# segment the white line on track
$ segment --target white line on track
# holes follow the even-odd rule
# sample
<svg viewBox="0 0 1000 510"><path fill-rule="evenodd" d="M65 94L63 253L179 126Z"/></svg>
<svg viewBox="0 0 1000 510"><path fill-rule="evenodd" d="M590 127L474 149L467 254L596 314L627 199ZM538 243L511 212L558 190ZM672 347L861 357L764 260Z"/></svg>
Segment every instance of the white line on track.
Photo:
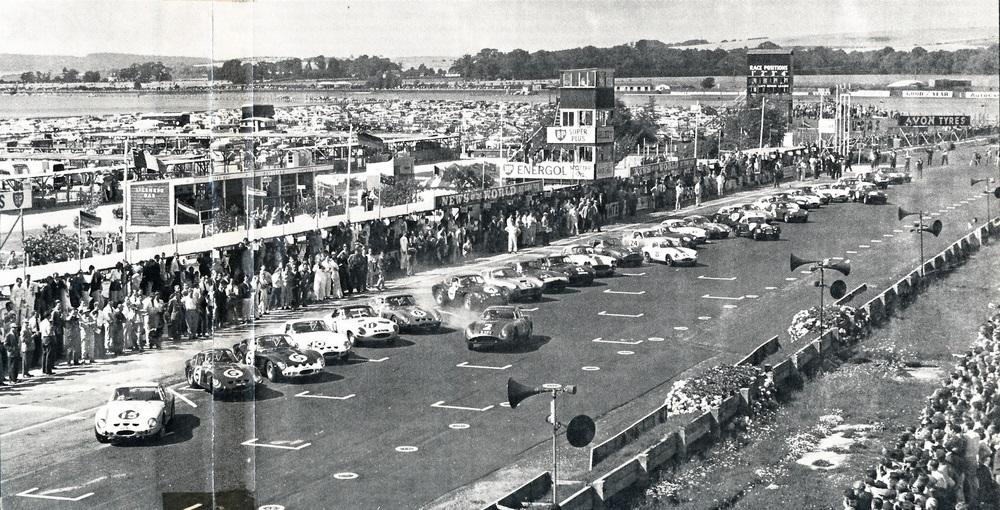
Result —
<svg viewBox="0 0 1000 510"><path fill-rule="evenodd" d="M93 495L93 492L87 493L73 498L62 496L53 496L45 494L36 494L35 492L39 490L39 488L35 487L16 494L16 496L31 498L76 502L84 499Z"/></svg>
<svg viewBox="0 0 1000 510"><path fill-rule="evenodd" d="M728 300L737 301L744 300L745 296L734 297L718 296L713 296L709 294L704 294L706 295L700 296L705 299Z"/></svg>
<svg viewBox="0 0 1000 510"><path fill-rule="evenodd" d="M767 286L766 285L765 290L777 290L777 287L773 286Z"/></svg>
<svg viewBox="0 0 1000 510"><path fill-rule="evenodd" d="M812 271L806 270L802 270L801 272L800 270L800 274L812 274Z"/></svg>
<svg viewBox="0 0 1000 510"><path fill-rule="evenodd" d="M728 281L732 281L738 279L735 277L708 277L703 275L699 275L697 279L708 280Z"/></svg>
<svg viewBox="0 0 1000 510"><path fill-rule="evenodd" d="M492 404L482 408L478 408L461 406L445 405L444 402L446 401L439 401L431 405L431 407L446 409L472 411L483 412L493 408Z"/></svg>
<svg viewBox="0 0 1000 510"><path fill-rule="evenodd" d="M855 251L849 250L844 253L851 254L856 254L859 252Z"/></svg>
<svg viewBox="0 0 1000 510"><path fill-rule="evenodd" d="M883 241L879 239L874 239L869 242L876 243L882 243Z"/></svg>
<svg viewBox="0 0 1000 510"><path fill-rule="evenodd" d="M687 331L689 328L685 326L676 326L672 329L679 331Z"/></svg>
<svg viewBox="0 0 1000 510"><path fill-rule="evenodd" d="M646 293L646 291L615 291L608 289L607 289L602 292L612 294L637 295L642 295Z"/></svg>
<svg viewBox="0 0 1000 510"><path fill-rule="evenodd" d="M364 362L368 362L379 363L387 361L390 357L381 357L383 358L375 359L368 359L364 360Z"/></svg>
<svg viewBox="0 0 1000 510"><path fill-rule="evenodd" d="M643 342L643 340L635 340L631 341L621 340L606 340L600 337L593 339L592 342L601 343L618 344L633 345L637 345Z"/></svg>
<svg viewBox="0 0 1000 510"><path fill-rule="evenodd" d="M168 391L189 405L194 408L199 407L195 403L172 388L169 388Z"/></svg>
<svg viewBox="0 0 1000 510"><path fill-rule="evenodd" d="M883 234L883 237L888 238L894 238L894 235L890 234Z"/></svg>
<svg viewBox="0 0 1000 510"><path fill-rule="evenodd" d="M935 217L939 216L942 214L935 212L934 213L930 213L930 216Z"/></svg>
<svg viewBox="0 0 1000 510"><path fill-rule="evenodd" d="M536 311L540 308L538 307L535 307L531 308L521 308L522 311L532 312L535 311Z"/></svg>
<svg viewBox="0 0 1000 510"><path fill-rule="evenodd" d="M356 394L349 394L345 396L334 396L318 395L312 394L307 390L294 395L295 397L310 398L315 398L337 400L347 400L352 398L356 396Z"/></svg>
<svg viewBox="0 0 1000 510"><path fill-rule="evenodd" d="M904 230L900 229L893 229L893 232L896 233L904 233Z"/></svg>
<svg viewBox="0 0 1000 510"><path fill-rule="evenodd" d="M615 317L632 318L639 318L644 316L644 313L636 314L625 314L609 313L606 311L601 311L596 315L603 316Z"/></svg>
<svg viewBox="0 0 1000 510"><path fill-rule="evenodd" d="M661 342L665 341L665 338L661 337L648 337L648 339L647 340L651 342Z"/></svg>
<svg viewBox="0 0 1000 510"><path fill-rule="evenodd" d="M710 320L713 318L710 316L699 316L698 319L704 321Z"/></svg>
<svg viewBox="0 0 1000 510"><path fill-rule="evenodd" d="M728 304L722 306L724 307L722 308L729 309L734 309L738 307L736 305Z"/></svg>
<svg viewBox="0 0 1000 510"><path fill-rule="evenodd" d="M646 274L645 272L639 273L626 273L622 272L621 275L628 276L645 276Z"/></svg>
<svg viewBox="0 0 1000 510"><path fill-rule="evenodd" d="M793 277L787 277L786 276L785 281L795 281L799 278Z"/></svg>
<svg viewBox="0 0 1000 510"><path fill-rule="evenodd" d="M277 444L258 443L258 438L254 438L240 444L247 446L270 448L278 449L291 450L300 450L307 447L311 445L308 441L297 446L288 446Z"/></svg>
<svg viewBox="0 0 1000 510"><path fill-rule="evenodd" d="M634 351L626 350L620 350L622 351L617 351L617 354L622 355L634 355L635 353Z"/></svg>
<svg viewBox="0 0 1000 510"><path fill-rule="evenodd" d="M870 245L862 244L857 246L860 248L868 248L872 247Z"/></svg>
<svg viewBox="0 0 1000 510"><path fill-rule="evenodd" d="M184 510L195 510L202 507L203 506L202 503L197 503L195 504L190 506L183 509Z"/></svg>
<svg viewBox="0 0 1000 510"><path fill-rule="evenodd" d="M456 367L471 368L485 369L494 370L505 370L513 366L509 364L502 366L496 366L474 365L470 364L467 362L463 362L456 365Z"/></svg>

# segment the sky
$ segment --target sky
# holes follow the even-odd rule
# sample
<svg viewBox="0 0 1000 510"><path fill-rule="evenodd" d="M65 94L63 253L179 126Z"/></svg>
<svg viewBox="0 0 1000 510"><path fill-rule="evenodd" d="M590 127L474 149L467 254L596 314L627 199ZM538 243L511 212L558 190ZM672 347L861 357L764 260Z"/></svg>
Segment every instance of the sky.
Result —
<svg viewBox="0 0 1000 510"><path fill-rule="evenodd" d="M695 38L713 40L918 29L998 26L1000 3L995 0L461 0L11 0L0 0L0 53L80 55L107 52L203 57L214 59L253 56L355 56L363 54L392 57L415 56L457 56L487 47L508 51L517 47L527 50L571 48L588 45L603 47L644 39L676 42Z"/></svg>

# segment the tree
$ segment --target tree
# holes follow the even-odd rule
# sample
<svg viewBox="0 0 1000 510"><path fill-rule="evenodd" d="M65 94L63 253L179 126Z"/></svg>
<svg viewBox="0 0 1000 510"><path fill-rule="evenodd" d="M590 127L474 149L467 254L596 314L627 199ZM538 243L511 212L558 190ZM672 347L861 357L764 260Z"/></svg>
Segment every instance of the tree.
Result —
<svg viewBox="0 0 1000 510"><path fill-rule="evenodd" d="M29 71L21 73L20 78L21 83L34 83L36 80L35 73Z"/></svg>
<svg viewBox="0 0 1000 510"><path fill-rule="evenodd" d="M92 83L99 82L101 79L100 73L96 71L87 71L83 74L82 81L88 83Z"/></svg>
<svg viewBox="0 0 1000 510"><path fill-rule="evenodd" d="M714 88L716 84L715 77L705 77L701 82L701 87L706 90Z"/></svg>
<svg viewBox="0 0 1000 510"><path fill-rule="evenodd" d="M61 81L68 83L76 82L80 81L79 78L79 72L75 69L68 69L64 67L61 74Z"/></svg>
<svg viewBox="0 0 1000 510"><path fill-rule="evenodd" d="M37 265L76 259L79 247L77 235L70 236L62 232L64 225L51 225L43 224L41 234L27 236L24 240L24 248L31 260L32 264Z"/></svg>

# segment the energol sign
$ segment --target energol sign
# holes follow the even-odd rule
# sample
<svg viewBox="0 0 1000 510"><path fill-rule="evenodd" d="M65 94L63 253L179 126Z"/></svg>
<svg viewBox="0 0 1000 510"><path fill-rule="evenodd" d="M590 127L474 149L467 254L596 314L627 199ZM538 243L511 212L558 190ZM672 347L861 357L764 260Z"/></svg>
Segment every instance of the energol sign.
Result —
<svg viewBox="0 0 1000 510"><path fill-rule="evenodd" d="M595 168L593 163L586 163L543 162L535 164L512 162L502 164L502 177L507 178L532 178L582 180L593 180L595 175Z"/></svg>

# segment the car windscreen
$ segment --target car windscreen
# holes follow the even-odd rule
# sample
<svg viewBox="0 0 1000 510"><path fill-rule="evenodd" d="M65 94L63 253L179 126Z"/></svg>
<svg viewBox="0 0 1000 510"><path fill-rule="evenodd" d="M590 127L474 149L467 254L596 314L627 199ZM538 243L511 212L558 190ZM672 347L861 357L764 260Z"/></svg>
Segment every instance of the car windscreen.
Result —
<svg viewBox="0 0 1000 510"><path fill-rule="evenodd" d="M348 307L340 309L337 314L338 317L357 318L374 316L373 310L368 306L357 306L355 307Z"/></svg>
<svg viewBox="0 0 1000 510"><path fill-rule="evenodd" d="M392 296L385 299L386 303L392 306L412 306L416 304L412 296L406 295L404 296Z"/></svg>
<svg viewBox="0 0 1000 510"><path fill-rule="evenodd" d="M316 320L318 321L305 321L293 323L290 328L296 333L307 333L319 331L327 331L326 323Z"/></svg>
<svg viewBox="0 0 1000 510"><path fill-rule="evenodd" d="M493 277L506 278L519 277L518 273L512 269L505 268L503 269L499 269L491 271L490 274Z"/></svg>
<svg viewBox="0 0 1000 510"><path fill-rule="evenodd" d="M284 335L271 335L257 338L256 341L258 347L263 348L268 348L287 347L290 345Z"/></svg>
<svg viewBox="0 0 1000 510"><path fill-rule="evenodd" d="M114 400L119 401L160 401L161 399L158 389L154 387L137 387L129 388L125 387L116 389L114 395Z"/></svg>
<svg viewBox="0 0 1000 510"><path fill-rule="evenodd" d="M210 354L210 361L217 363L236 363L237 361L235 357L231 351L225 350L227 351L215 351Z"/></svg>
<svg viewBox="0 0 1000 510"><path fill-rule="evenodd" d="M486 310L483 314L483 318L487 320L514 320L514 312L509 310Z"/></svg>
<svg viewBox="0 0 1000 510"><path fill-rule="evenodd" d="M460 285L468 285L481 284L484 282L483 278L477 275L470 275L468 276L464 276L459 278Z"/></svg>

